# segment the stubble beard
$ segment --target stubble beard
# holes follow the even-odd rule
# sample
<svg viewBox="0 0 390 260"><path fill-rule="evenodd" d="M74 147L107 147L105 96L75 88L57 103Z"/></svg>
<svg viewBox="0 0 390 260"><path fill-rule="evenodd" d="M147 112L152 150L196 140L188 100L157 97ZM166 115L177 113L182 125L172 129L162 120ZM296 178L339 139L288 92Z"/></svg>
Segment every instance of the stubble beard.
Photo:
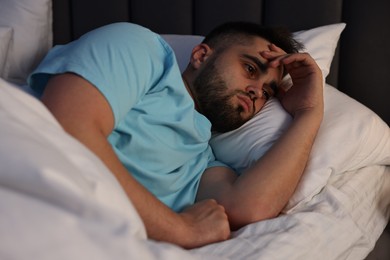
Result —
<svg viewBox="0 0 390 260"><path fill-rule="evenodd" d="M212 125L212 130L220 133L224 133L238 128L244 124L248 120L241 117L241 113L245 110L241 106L235 107L232 104L232 98L240 91L233 91L229 93L226 83L222 78L215 65L215 58L208 62L196 78L194 82L194 93L200 113L201 113L208 118Z"/></svg>

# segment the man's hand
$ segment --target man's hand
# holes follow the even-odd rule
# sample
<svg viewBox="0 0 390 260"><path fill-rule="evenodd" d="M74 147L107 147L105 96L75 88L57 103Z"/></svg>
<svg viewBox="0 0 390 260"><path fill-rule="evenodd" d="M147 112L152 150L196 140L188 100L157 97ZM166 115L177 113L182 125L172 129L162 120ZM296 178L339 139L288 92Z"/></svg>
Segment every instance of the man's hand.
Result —
<svg viewBox="0 0 390 260"><path fill-rule="evenodd" d="M182 239L182 247L189 248L198 247L212 242L225 240L229 238L230 234L230 229L228 220L227 215L223 206L219 205L215 200L203 200L191 206L185 210L180 214L185 223L184 226L190 230L185 233L189 234L193 234L193 237L187 241L187 239Z"/></svg>
<svg viewBox="0 0 390 260"><path fill-rule="evenodd" d="M323 110L323 83L322 72L314 60L309 54L305 53L286 54L284 51L273 44L271 44L270 51L262 53L262 56L270 61L268 66L275 67L283 66L290 75L292 80L293 86L286 92L281 91L282 93L279 97L284 108L293 116L300 112L311 110L318 110L320 118Z"/></svg>

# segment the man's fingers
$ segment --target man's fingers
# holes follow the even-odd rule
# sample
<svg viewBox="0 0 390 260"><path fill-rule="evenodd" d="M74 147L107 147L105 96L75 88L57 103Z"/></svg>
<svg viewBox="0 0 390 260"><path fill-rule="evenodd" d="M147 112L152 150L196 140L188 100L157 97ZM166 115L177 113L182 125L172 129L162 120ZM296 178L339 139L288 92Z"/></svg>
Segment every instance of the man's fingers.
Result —
<svg viewBox="0 0 390 260"><path fill-rule="evenodd" d="M293 54L287 55L280 59L280 62L285 65L296 63L303 65L314 65L315 63L314 61L308 53L297 53Z"/></svg>
<svg viewBox="0 0 390 260"><path fill-rule="evenodd" d="M284 50L272 43L269 45L270 50L273 51L278 52L283 54L287 54L286 53Z"/></svg>

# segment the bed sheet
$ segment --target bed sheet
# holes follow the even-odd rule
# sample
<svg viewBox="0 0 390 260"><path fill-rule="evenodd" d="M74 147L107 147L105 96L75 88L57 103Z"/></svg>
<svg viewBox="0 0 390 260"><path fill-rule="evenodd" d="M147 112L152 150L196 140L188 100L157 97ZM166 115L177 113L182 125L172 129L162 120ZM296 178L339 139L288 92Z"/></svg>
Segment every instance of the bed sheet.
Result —
<svg viewBox="0 0 390 260"><path fill-rule="evenodd" d="M388 223L390 207L390 166L370 166L361 169L332 176L327 184L320 193L307 203L289 213L276 218L249 225L234 233L233 238L225 242L209 245L192 251L196 253L201 252L226 257L230 259L329 259L364 259L373 248L378 238Z"/></svg>

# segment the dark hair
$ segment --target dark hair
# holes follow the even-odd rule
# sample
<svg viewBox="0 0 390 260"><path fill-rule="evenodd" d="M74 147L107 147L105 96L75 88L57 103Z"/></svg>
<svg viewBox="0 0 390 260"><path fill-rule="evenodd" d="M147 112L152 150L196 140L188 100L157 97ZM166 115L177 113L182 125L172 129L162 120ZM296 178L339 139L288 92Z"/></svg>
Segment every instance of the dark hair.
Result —
<svg viewBox="0 0 390 260"><path fill-rule="evenodd" d="M221 25L212 30L205 38L202 43L205 43L218 52L223 51L227 48L235 44L248 45L253 38L254 37L261 37L283 49L287 53L296 53L303 49L303 44L294 39L290 31L284 27L277 27L263 26L255 23L247 22L229 22Z"/></svg>

